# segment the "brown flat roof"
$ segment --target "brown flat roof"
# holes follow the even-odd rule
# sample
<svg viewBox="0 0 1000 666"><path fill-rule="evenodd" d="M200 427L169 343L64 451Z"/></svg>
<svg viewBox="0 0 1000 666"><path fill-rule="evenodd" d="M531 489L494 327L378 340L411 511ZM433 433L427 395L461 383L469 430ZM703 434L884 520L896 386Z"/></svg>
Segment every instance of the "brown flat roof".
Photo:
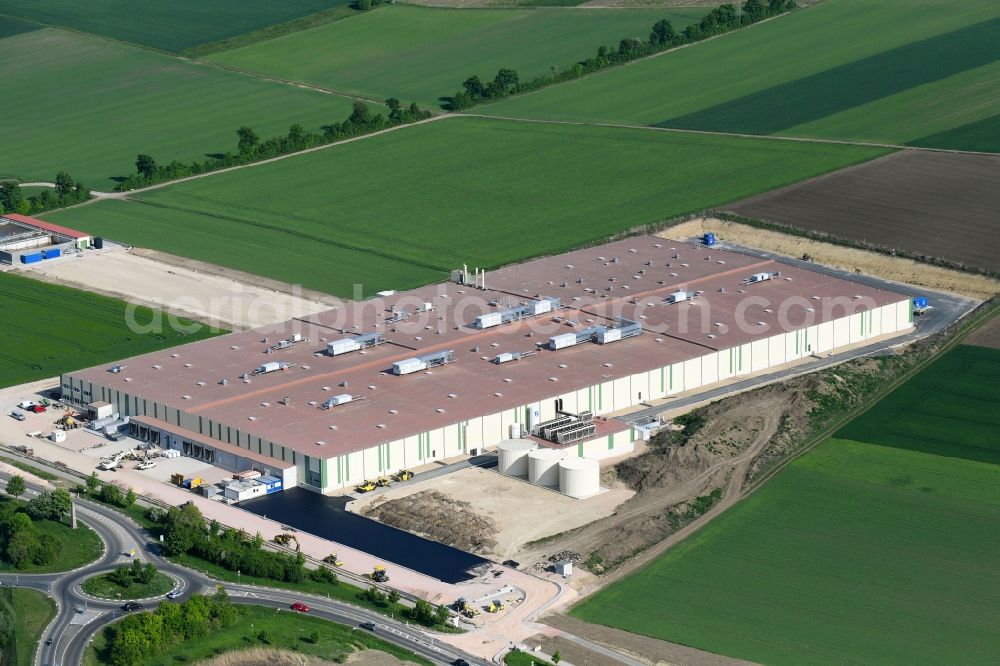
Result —
<svg viewBox="0 0 1000 666"><path fill-rule="evenodd" d="M644 236L506 268L486 274L487 291L452 283L443 283L341 307L269 327L227 335L129 359L121 373L110 373L107 365L68 374L211 419L310 455L331 457L536 401L791 330L907 299L904 295L741 254ZM489 361L501 352L532 352L552 336L612 322L618 316L642 322L644 334L609 345L587 343L555 351L544 349L527 358L498 365ZM550 313L485 330L470 326L478 315L540 297L558 297L564 307ZM424 353L453 350L455 363L409 375L391 375L392 363ZM383 333L388 342L364 351L330 357L325 354L326 342L372 331ZM284 370L241 378L269 360L290 364ZM354 402L324 410L319 407L326 399L344 392L356 397ZM308 340L267 354L268 346L299 332ZM682 288L696 295L690 302L666 305L665 296ZM743 284L750 273L778 272L782 275L758 284Z"/></svg>

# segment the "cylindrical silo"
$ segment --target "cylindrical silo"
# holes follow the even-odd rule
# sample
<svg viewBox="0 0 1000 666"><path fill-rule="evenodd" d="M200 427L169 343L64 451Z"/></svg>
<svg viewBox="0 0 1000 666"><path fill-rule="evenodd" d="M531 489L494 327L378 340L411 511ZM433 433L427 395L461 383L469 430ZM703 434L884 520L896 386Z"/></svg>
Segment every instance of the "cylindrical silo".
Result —
<svg viewBox="0 0 1000 666"><path fill-rule="evenodd" d="M528 476L528 454L538 448L538 444L530 440L522 439L509 439L500 442L498 446L498 469L503 474L524 477Z"/></svg>
<svg viewBox="0 0 1000 666"><path fill-rule="evenodd" d="M554 449L540 448L528 453L527 457L528 463L528 478L529 482L548 487L557 488L559 484L559 476L558 465L565 455L564 451Z"/></svg>
<svg viewBox="0 0 1000 666"><path fill-rule="evenodd" d="M588 497L598 493L600 489L600 469L597 460L585 458L570 458L560 461L558 471L560 492L575 498Z"/></svg>

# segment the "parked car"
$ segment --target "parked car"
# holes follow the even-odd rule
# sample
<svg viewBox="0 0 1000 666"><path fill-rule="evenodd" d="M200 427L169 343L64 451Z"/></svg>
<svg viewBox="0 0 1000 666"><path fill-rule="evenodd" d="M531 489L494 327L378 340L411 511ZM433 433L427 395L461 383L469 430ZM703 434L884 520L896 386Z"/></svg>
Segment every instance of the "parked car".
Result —
<svg viewBox="0 0 1000 666"><path fill-rule="evenodd" d="M470 666L468 662L464 659L462 658L458 658L452 662L452 666Z"/></svg>
<svg viewBox="0 0 1000 666"><path fill-rule="evenodd" d="M310 612L310 607L302 602L295 602L291 604L291 609L299 612L306 613Z"/></svg>
<svg viewBox="0 0 1000 666"><path fill-rule="evenodd" d="M359 625L359 628L364 629L370 631L375 631L377 627L373 622L364 622Z"/></svg>
<svg viewBox="0 0 1000 666"><path fill-rule="evenodd" d="M128 602L122 606L122 609L127 612L132 612L142 610L146 607L142 604L138 602L132 601Z"/></svg>
<svg viewBox="0 0 1000 666"><path fill-rule="evenodd" d="M10 414L11 417L19 421L25 421L26 419L25 414L19 411L13 410Z"/></svg>
<svg viewBox="0 0 1000 666"><path fill-rule="evenodd" d="M151 460L146 460L139 463L136 467L137 470L148 470L156 467L156 462Z"/></svg>
<svg viewBox="0 0 1000 666"><path fill-rule="evenodd" d="M167 593L166 596L167 599L175 599L181 596L182 592L177 590L173 590L173 591Z"/></svg>

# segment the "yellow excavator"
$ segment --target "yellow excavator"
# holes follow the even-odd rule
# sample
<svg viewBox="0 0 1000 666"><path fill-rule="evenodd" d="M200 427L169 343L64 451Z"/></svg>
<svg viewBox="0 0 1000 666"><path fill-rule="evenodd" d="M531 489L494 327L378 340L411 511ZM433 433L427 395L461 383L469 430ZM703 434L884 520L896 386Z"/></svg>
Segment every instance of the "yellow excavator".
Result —
<svg viewBox="0 0 1000 666"><path fill-rule="evenodd" d="M381 488L388 487L391 482L388 478L384 477L379 477L376 481L376 486Z"/></svg>
<svg viewBox="0 0 1000 666"><path fill-rule="evenodd" d="M339 560L336 553L332 553L323 558L323 562L335 566L339 567L343 566L344 562Z"/></svg>
<svg viewBox="0 0 1000 666"><path fill-rule="evenodd" d="M504 609L504 604L499 601L491 601L489 605L484 609L490 613L495 613L499 611Z"/></svg>
<svg viewBox="0 0 1000 666"><path fill-rule="evenodd" d="M406 481L414 477L414 473L407 469L403 469L398 472L395 476L396 481Z"/></svg>
<svg viewBox="0 0 1000 666"><path fill-rule="evenodd" d="M383 583L388 582L389 578L386 572L385 567L381 565L377 565L371 574L368 574L368 577L374 582Z"/></svg>
<svg viewBox="0 0 1000 666"><path fill-rule="evenodd" d="M365 480L361 485L357 486L355 490L360 493L364 493L372 491L376 489L376 484L369 480Z"/></svg>

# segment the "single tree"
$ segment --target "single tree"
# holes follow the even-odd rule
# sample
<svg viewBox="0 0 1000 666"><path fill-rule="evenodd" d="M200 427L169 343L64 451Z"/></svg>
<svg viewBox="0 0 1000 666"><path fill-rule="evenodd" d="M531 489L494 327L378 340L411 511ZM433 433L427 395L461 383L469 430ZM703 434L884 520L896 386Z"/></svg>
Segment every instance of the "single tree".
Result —
<svg viewBox="0 0 1000 666"><path fill-rule="evenodd" d="M259 143L259 137L253 129L247 126L242 126L237 130L238 140L238 149L240 154L251 154Z"/></svg>
<svg viewBox="0 0 1000 666"><path fill-rule="evenodd" d="M368 106L364 102L358 101L354 101L352 112L349 118L350 122L356 125L364 125L371 121L371 114Z"/></svg>
<svg viewBox="0 0 1000 666"><path fill-rule="evenodd" d="M552 662L557 665L559 664L562 659L561 655L559 651L556 651L552 656Z"/></svg>
<svg viewBox="0 0 1000 666"><path fill-rule="evenodd" d="M517 85L519 78L517 73L515 70L507 68L502 68L498 70L493 83L497 90L505 93L509 91L509 89Z"/></svg>
<svg viewBox="0 0 1000 666"><path fill-rule="evenodd" d="M97 489L100 485L100 481L95 470L87 478L85 483L86 487L89 491L93 491Z"/></svg>
<svg viewBox="0 0 1000 666"><path fill-rule="evenodd" d="M66 171L61 171L56 175L55 182L55 188L57 193L60 197L64 197L70 194L73 190L74 182L71 176Z"/></svg>
<svg viewBox="0 0 1000 666"><path fill-rule="evenodd" d="M0 212L9 213L16 213L23 211L25 203L25 198L19 184L12 181L5 181L0 186Z"/></svg>
<svg viewBox="0 0 1000 666"><path fill-rule="evenodd" d="M6 486L6 493L10 495L16 499L26 492L26 485L24 479L19 475L13 475L9 480Z"/></svg>
<svg viewBox="0 0 1000 666"><path fill-rule="evenodd" d="M467 93L474 98L482 96L485 91L485 86L478 76L475 75L470 77L462 84Z"/></svg>
<svg viewBox="0 0 1000 666"><path fill-rule="evenodd" d="M136 165L137 171L143 178L148 179L153 178L157 170L156 163L152 156L145 154L140 154L137 156Z"/></svg>
<svg viewBox="0 0 1000 666"><path fill-rule="evenodd" d="M401 596L399 592L395 589L391 589L388 593L387 600L392 604L399 603Z"/></svg>
<svg viewBox="0 0 1000 666"><path fill-rule="evenodd" d="M435 610L435 619L438 624L444 624L448 621L450 617L450 613L448 607L442 604L437 606Z"/></svg>
<svg viewBox="0 0 1000 666"><path fill-rule="evenodd" d="M664 46L673 42L676 37L676 34L670 21L666 19L662 19L654 24L651 32L649 41L656 46Z"/></svg>

